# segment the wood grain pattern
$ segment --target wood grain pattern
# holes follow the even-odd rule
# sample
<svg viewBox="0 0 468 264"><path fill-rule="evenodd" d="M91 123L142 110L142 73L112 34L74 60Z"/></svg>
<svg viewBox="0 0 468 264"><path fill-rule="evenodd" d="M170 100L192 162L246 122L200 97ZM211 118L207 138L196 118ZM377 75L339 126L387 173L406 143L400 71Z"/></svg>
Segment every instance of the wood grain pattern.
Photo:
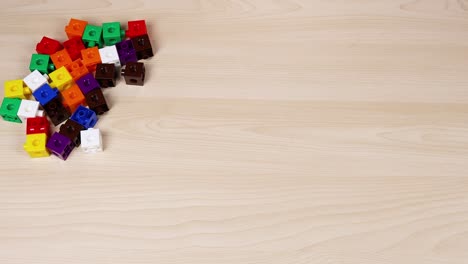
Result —
<svg viewBox="0 0 468 264"><path fill-rule="evenodd" d="M30 160L23 150L24 126L1 121L0 131L0 264L149 263L322 263L345 264L443 263L464 264L468 261L468 45L468 0L421 0L343 1L294 0L52 1L26 1L3 2L0 16L2 41L0 72L1 80L21 78L28 73L29 56L42 35L64 39L63 27L71 16L95 22L146 18L153 38L157 38L159 49L157 56L148 62L148 81L144 87L129 87L122 83L105 91L112 110L97 122L104 134L105 151L94 156L74 151L66 163L55 158Z"/></svg>

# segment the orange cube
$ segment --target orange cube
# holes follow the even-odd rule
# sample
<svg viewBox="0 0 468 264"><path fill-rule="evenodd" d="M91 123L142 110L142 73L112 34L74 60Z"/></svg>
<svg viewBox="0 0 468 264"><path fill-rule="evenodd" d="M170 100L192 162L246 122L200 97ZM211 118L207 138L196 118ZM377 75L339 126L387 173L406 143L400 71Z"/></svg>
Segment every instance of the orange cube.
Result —
<svg viewBox="0 0 468 264"><path fill-rule="evenodd" d="M71 75L74 81L76 81L89 72L85 65L83 64L81 59L78 59L74 61L66 67L69 72Z"/></svg>
<svg viewBox="0 0 468 264"><path fill-rule="evenodd" d="M63 105L72 113L74 112L79 105L85 105L85 98L78 86L79 85L75 84L73 86L68 89L61 91Z"/></svg>
<svg viewBox="0 0 468 264"><path fill-rule="evenodd" d="M69 56L68 52L64 49L63 49L49 56L54 64L56 69L58 69L63 66L66 66L72 63L71 57Z"/></svg>
<svg viewBox="0 0 468 264"><path fill-rule="evenodd" d="M81 51L82 56L82 60L83 64L87 67L90 72L92 72L96 70L96 65L99 63L101 63L101 60L98 47L91 47L93 48L88 48Z"/></svg>
<svg viewBox="0 0 468 264"><path fill-rule="evenodd" d="M65 31L69 39L73 38L74 37L78 37L82 38L85 28L88 23L87 21L86 21L75 19L72 18L67 26L65 26Z"/></svg>

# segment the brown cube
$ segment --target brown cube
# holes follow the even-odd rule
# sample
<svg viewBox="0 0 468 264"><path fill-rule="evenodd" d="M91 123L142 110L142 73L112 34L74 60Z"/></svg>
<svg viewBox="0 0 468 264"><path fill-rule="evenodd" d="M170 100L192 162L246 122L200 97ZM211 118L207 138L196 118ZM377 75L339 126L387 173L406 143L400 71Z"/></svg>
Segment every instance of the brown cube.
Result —
<svg viewBox="0 0 468 264"><path fill-rule="evenodd" d="M139 62L127 62L127 63L123 69L122 67L122 75L123 75L127 85L136 85L143 86L145 77L145 68L143 63Z"/></svg>
<svg viewBox="0 0 468 264"><path fill-rule="evenodd" d="M95 76L95 78L98 82L101 87L104 88L111 87L115 87L117 74L114 64L105 64L99 63L101 64L97 64Z"/></svg>
<svg viewBox="0 0 468 264"><path fill-rule="evenodd" d="M77 148L80 144L80 132L81 130L85 130L85 127L78 123L70 119L68 119L65 123L60 126L60 130L59 133L65 136L71 140L74 144Z"/></svg>
<svg viewBox="0 0 468 264"><path fill-rule="evenodd" d="M95 113L99 115L103 114L109 110L109 109L101 88L90 91L85 97L86 101L90 109L94 111Z"/></svg>
<svg viewBox="0 0 468 264"><path fill-rule="evenodd" d="M55 126L56 126L64 121L70 117L70 113L63 105L61 101L58 96L53 99L43 106L44 110L51 121L54 125Z"/></svg>
<svg viewBox="0 0 468 264"><path fill-rule="evenodd" d="M131 39L132 43L137 55L138 60L145 59L147 59L154 56L152 46L150 42L149 38L147 34L132 38Z"/></svg>

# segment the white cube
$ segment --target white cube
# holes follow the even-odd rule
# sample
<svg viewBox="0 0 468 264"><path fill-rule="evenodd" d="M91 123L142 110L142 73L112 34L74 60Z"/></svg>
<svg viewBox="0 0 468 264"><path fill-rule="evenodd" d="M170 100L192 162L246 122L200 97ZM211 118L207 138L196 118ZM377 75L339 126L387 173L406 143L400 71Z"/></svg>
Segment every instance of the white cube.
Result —
<svg viewBox="0 0 468 264"><path fill-rule="evenodd" d="M118 53L115 45L111 46L109 46L99 49L99 51L102 63L110 63L115 64L116 67L120 67L120 61Z"/></svg>
<svg viewBox="0 0 468 264"><path fill-rule="evenodd" d="M90 129L80 131L81 143L81 147L84 152L91 153L97 152L103 150L102 137L99 129L88 128Z"/></svg>
<svg viewBox="0 0 468 264"><path fill-rule="evenodd" d="M44 114L44 110L38 110L36 114L37 117L44 117L45 113Z"/></svg>
<svg viewBox="0 0 468 264"><path fill-rule="evenodd" d="M17 114L18 117L24 122L25 122L27 118L31 118L36 117L39 107L39 102L30 100L26 100L22 99Z"/></svg>
<svg viewBox="0 0 468 264"><path fill-rule="evenodd" d="M23 79L24 83L29 87L32 92L33 92L43 85L49 82L47 80L38 70L35 70L32 72Z"/></svg>

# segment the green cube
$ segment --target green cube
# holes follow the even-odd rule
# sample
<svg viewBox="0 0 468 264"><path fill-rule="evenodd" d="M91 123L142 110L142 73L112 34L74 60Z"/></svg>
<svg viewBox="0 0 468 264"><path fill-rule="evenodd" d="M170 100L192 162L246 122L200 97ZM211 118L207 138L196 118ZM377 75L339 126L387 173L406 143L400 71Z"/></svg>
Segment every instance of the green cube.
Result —
<svg viewBox="0 0 468 264"><path fill-rule="evenodd" d="M119 22L107 22L109 23L104 23L102 24L103 36L104 43L107 47L108 46L114 45L122 41L125 35L125 30L122 30Z"/></svg>
<svg viewBox="0 0 468 264"><path fill-rule="evenodd" d="M84 43L88 48L97 46L100 48L104 47L103 46L102 31L102 27L98 26L90 25L88 24L85 28L82 38L82 39Z"/></svg>
<svg viewBox="0 0 468 264"><path fill-rule="evenodd" d="M22 99L14 98L4 98L2 104L0 108L0 116L6 121L18 123L23 123L17 115L18 110L20 106L21 100Z"/></svg>
<svg viewBox="0 0 468 264"><path fill-rule="evenodd" d="M53 71L55 70L55 66L51 60L49 55L43 54L32 54L32 55L29 68L31 72L37 69L40 73L44 74L48 74Z"/></svg>

